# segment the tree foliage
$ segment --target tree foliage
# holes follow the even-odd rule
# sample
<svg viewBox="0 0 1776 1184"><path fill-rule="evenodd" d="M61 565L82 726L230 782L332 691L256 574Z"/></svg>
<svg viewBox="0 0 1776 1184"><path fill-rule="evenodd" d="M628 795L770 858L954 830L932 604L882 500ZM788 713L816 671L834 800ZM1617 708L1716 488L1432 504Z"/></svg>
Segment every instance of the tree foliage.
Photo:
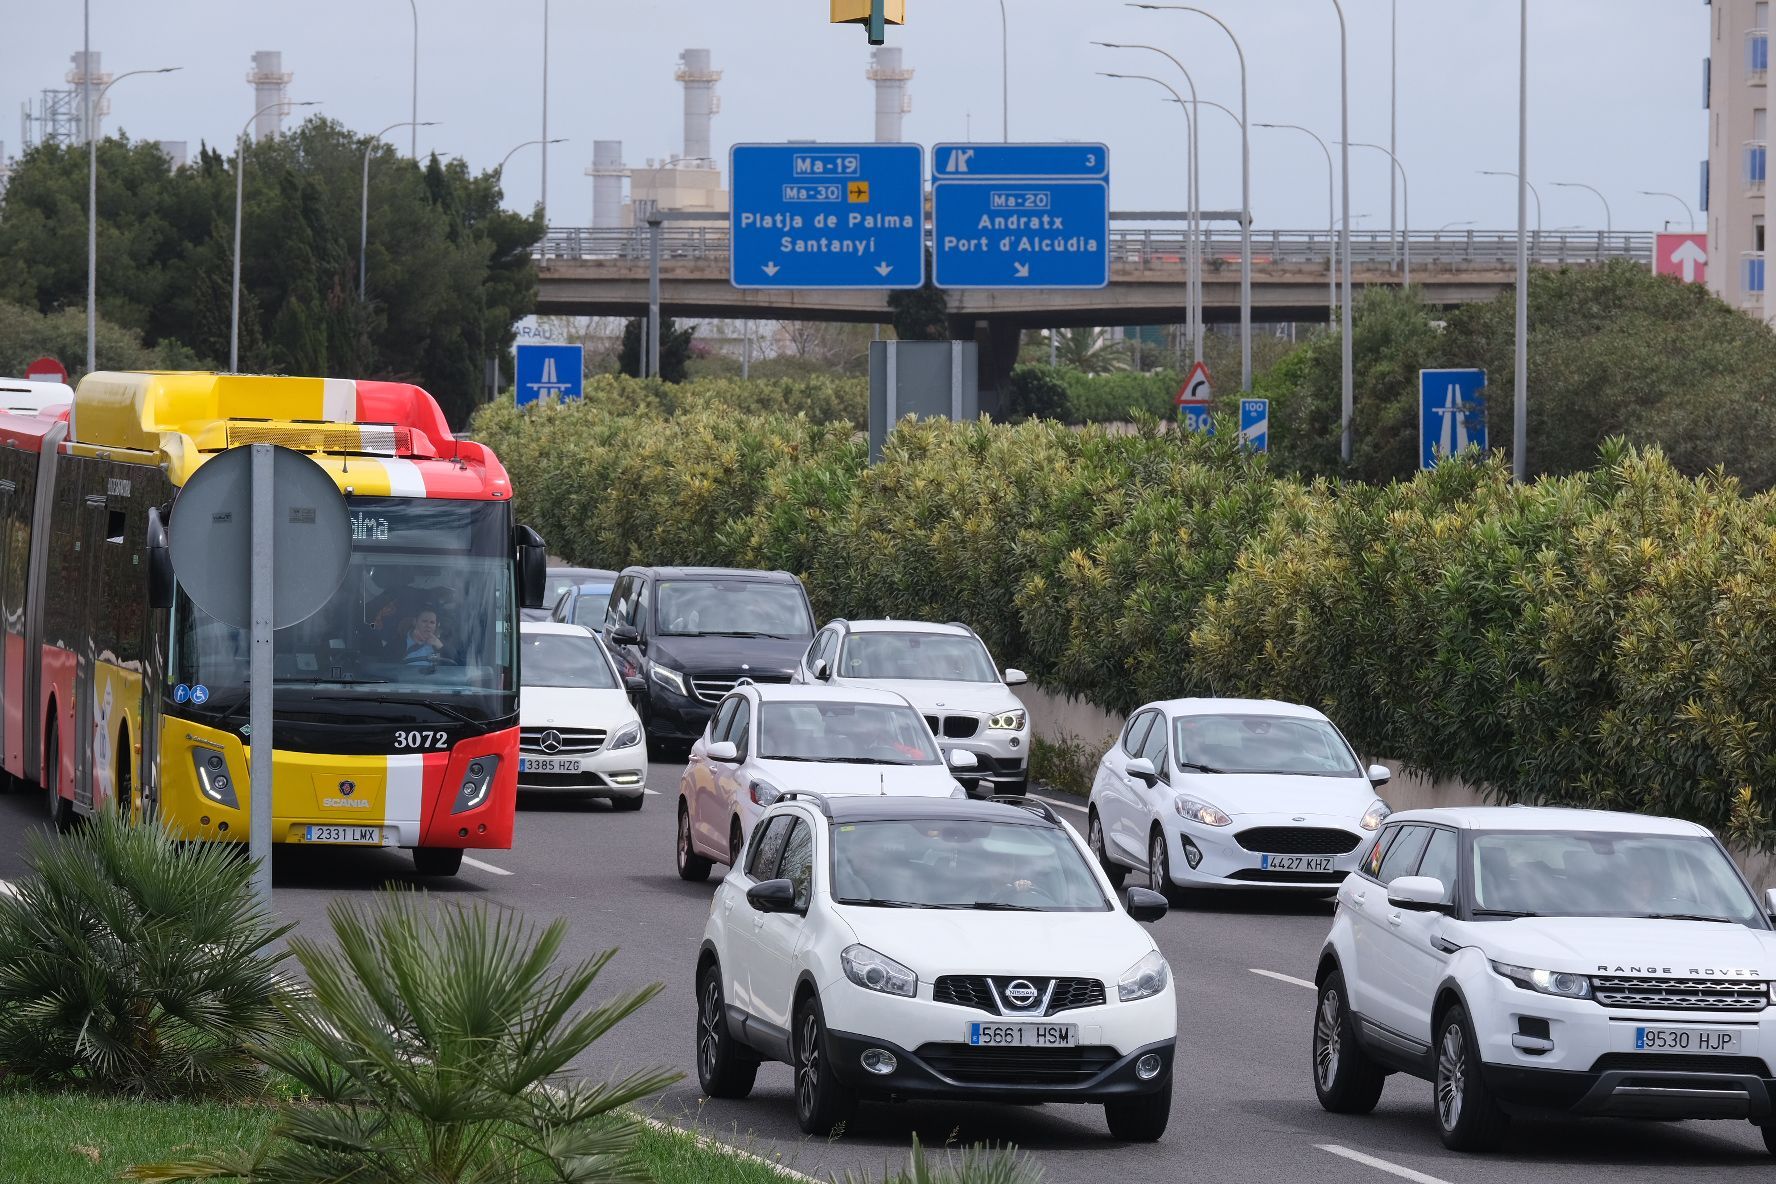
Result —
<svg viewBox="0 0 1776 1184"><path fill-rule="evenodd" d="M471 175L462 160L409 162L384 143L370 147L365 300L357 297L365 140L334 122L316 117L283 136L246 147L242 220L240 366L247 370L399 379L421 383L437 397L454 423L464 421L481 399L484 360L509 358L513 323L535 307L536 274L528 249L541 237L541 219L505 212L494 174ZM236 158L205 146L189 167L175 170L157 146L117 136L99 145L98 302L105 316L152 347L211 365L226 365L229 352ZM0 202L0 297L46 315L85 305L87 157L83 149L47 144L21 159Z"/></svg>
<svg viewBox="0 0 1776 1184"><path fill-rule="evenodd" d="M660 380L669 383L681 383L686 380L695 330L694 326L678 329L674 318L662 316L660 328ZM629 319L624 326L619 361L619 373L631 377L642 378L647 320L643 317Z"/></svg>

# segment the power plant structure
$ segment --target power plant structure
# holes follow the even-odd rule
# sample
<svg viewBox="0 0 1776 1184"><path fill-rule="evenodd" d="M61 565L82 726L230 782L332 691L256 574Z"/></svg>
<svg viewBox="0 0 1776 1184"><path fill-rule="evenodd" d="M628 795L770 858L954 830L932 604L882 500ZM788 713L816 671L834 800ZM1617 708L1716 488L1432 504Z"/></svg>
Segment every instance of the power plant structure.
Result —
<svg viewBox="0 0 1776 1184"><path fill-rule="evenodd" d="M879 143L901 143L904 116L911 112L911 97L906 87L914 72L903 67L902 48L884 46L873 51L866 77L875 84L875 141Z"/></svg>
<svg viewBox="0 0 1776 1184"><path fill-rule="evenodd" d="M623 223L624 184L628 171L622 160L622 141L618 140L594 140L592 164L584 172L593 178L593 206L591 226L596 229L619 228Z"/></svg>
<svg viewBox="0 0 1776 1184"><path fill-rule="evenodd" d="M607 182L604 192L607 202L614 191L620 193L621 176L629 178L629 200L622 204L617 226L642 226L655 211L725 215L729 207L729 195L722 183L722 171L712 152L712 117L720 111L720 98L714 87L723 74L712 66L709 49L687 49L682 51L674 78L683 85L683 119L684 139L681 154L661 160L649 159L644 167L625 169L620 165L621 143L616 141L601 142L616 149L608 168L600 164L599 144L595 143L593 167L586 171L594 177L594 225L597 225L599 183ZM719 217L709 219L709 225L720 225Z"/></svg>
<svg viewBox="0 0 1776 1184"><path fill-rule="evenodd" d="M283 120L288 110L288 86L294 75L282 69L281 51L258 51L253 54L253 70L246 75L246 80L254 89L254 110L257 114L254 123L254 138L257 143L278 136L283 132Z"/></svg>

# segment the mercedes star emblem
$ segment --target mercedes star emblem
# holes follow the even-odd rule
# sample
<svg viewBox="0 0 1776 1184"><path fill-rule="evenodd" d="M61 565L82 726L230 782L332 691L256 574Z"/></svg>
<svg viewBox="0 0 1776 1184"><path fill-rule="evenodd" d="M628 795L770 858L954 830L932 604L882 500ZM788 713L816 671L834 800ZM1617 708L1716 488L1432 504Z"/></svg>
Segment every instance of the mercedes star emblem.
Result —
<svg viewBox="0 0 1776 1184"><path fill-rule="evenodd" d="M1005 988L1005 999L1014 1007L1020 1010L1027 1010L1038 1001L1039 993L1032 983L1020 979L1010 982Z"/></svg>
<svg viewBox="0 0 1776 1184"><path fill-rule="evenodd" d="M559 751L562 745L562 737L558 731L551 729L543 733L539 742L540 749L546 753L554 753Z"/></svg>

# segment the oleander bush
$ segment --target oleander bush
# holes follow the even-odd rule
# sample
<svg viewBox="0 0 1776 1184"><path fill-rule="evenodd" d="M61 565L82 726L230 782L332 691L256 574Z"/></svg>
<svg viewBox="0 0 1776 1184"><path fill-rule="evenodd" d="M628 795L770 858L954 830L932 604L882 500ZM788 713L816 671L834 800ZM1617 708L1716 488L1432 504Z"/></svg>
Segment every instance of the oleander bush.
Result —
<svg viewBox="0 0 1776 1184"><path fill-rule="evenodd" d="M520 509L565 557L582 562L694 562L782 568L802 575L819 614L965 620L980 631L1002 664L1025 667L1039 683L1116 711L1175 694L1261 694L1324 706L1362 750L1467 781L1505 800L1618 806L1690 817L1752 847L1776 850L1776 501L1717 474L1686 478L1659 453L1610 441L1592 470L1517 486L1500 458L1455 461L1409 480L1379 486L1283 477L1237 447L1230 424L1215 438L1179 435L1144 417L1131 435L1036 420L1018 424L903 422L875 467L849 430L780 415L747 416L707 407L673 417L608 414L591 405L520 415L505 408L484 411L476 429L510 464Z"/></svg>
<svg viewBox="0 0 1776 1184"><path fill-rule="evenodd" d="M868 428L868 378L818 374L774 379L703 378L679 383L657 382L623 375L601 374L586 378L584 400L607 414L621 415L641 411L670 416L708 408L725 408L748 415L803 415L817 423L850 424L859 431Z"/></svg>

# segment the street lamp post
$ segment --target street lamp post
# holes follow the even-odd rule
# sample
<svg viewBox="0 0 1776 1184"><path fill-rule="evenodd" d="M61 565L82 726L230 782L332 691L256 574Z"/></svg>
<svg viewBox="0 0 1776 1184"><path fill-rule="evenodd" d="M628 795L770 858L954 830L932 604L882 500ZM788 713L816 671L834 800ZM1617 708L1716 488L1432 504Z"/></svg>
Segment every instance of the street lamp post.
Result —
<svg viewBox="0 0 1776 1184"><path fill-rule="evenodd" d="M1520 64L1518 192L1518 238L1515 321L1513 435L1513 479L1521 484L1527 477L1527 451L1526 447L1528 382L1527 363L1528 331L1528 245L1525 240L1529 186L1527 179L1528 151L1528 0L1520 0ZM1540 205L1538 196L1538 239L1540 232Z"/></svg>
<svg viewBox="0 0 1776 1184"><path fill-rule="evenodd" d="M1465 220L1447 223L1438 228L1437 234L1440 234L1454 227L1461 226L1472 226L1475 224L1473 220Z"/></svg>
<svg viewBox="0 0 1776 1184"><path fill-rule="evenodd" d="M1251 228L1252 217L1249 120L1248 111L1248 71L1242 45L1229 26L1219 17L1203 8L1187 5L1163 5L1147 3L1134 3L1129 6L1151 10L1171 9L1199 14L1216 23L1229 38L1235 49L1240 69L1240 112L1238 118L1241 132L1242 166L1241 230L1241 341L1242 391L1249 392L1252 387L1252 336L1251 293L1252 271Z"/></svg>
<svg viewBox="0 0 1776 1184"><path fill-rule="evenodd" d="M390 131L409 124L405 121L389 125L367 140L364 153L361 198L360 251L359 258L359 297L362 304L367 298L367 231L368 209L368 177L370 156L374 146ZM428 121L417 126L436 126L436 121Z"/></svg>
<svg viewBox="0 0 1776 1184"><path fill-rule="evenodd" d="M545 228L547 227L548 133L548 110L549 90L548 83L549 31L550 0L544 0L543 7L542 85L541 158L541 184L539 204Z"/></svg>
<svg viewBox="0 0 1776 1184"><path fill-rule="evenodd" d="M180 67L128 71L112 79L88 103L84 114L89 153L88 233L86 336L86 372L91 373L96 367L96 187L97 172L98 112L105 94L112 86L126 78L144 74L162 74L176 72ZM83 81L83 90L91 90Z"/></svg>
<svg viewBox="0 0 1776 1184"><path fill-rule="evenodd" d="M1390 0L1390 131L1388 151L1397 158L1398 37L1398 0ZM1396 229L1393 176L1390 171L1390 240ZM1409 255L1410 246L1408 237L1401 242L1402 251ZM1400 176L1405 177L1403 168ZM1409 272L1409 259L1406 266Z"/></svg>
<svg viewBox="0 0 1776 1184"><path fill-rule="evenodd" d="M1342 224L1340 230L1340 249L1343 256L1341 330L1341 458L1347 464L1351 461L1353 452L1352 425L1354 406L1352 283L1352 266L1350 247L1349 78L1348 31L1341 0L1331 0L1338 16L1341 90L1341 148Z"/></svg>
<svg viewBox="0 0 1776 1184"><path fill-rule="evenodd" d="M1687 201L1677 194L1663 191L1638 191L1640 195L1647 196L1664 197L1669 198L1677 202L1685 209L1688 220L1689 229L1692 234L1695 230L1695 218L1694 213Z"/></svg>
<svg viewBox="0 0 1776 1184"><path fill-rule="evenodd" d="M1595 187L1585 183L1557 181L1550 183L1556 187L1582 188L1589 191L1597 197L1603 205L1606 217L1606 236L1613 235L1613 217L1610 205L1604 194Z"/></svg>
<svg viewBox="0 0 1776 1184"><path fill-rule="evenodd" d="M494 171L496 177L503 176L503 169L511 157L518 151L526 147L542 144L544 141L533 139L521 143L515 146L505 154L501 161ZM547 144L555 144L567 142L569 138L559 137L548 140Z"/></svg>
<svg viewBox="0 0 1776 1184"><path fill-rule="evenodd" d="M1002 142L1009 143L1009 25L1005 0L999 0L1002 30Z"/></svg>
<svg viewBox="0 0 1776 1184"><path fill-rule="evenodd" d="M238 355L240 312L242 210L244 187L245 152L247 131L261 114L279 108L308 107L318 105L318 101L291 102L280 100L259 108L243 126L237 140L237 185L234 214L229 371L238 374Z"/></svg>
<svg viewBox="0 0 1776 1184"><path fill-rule="evenodd" d="M1351 146L1373 149L1386 154L1391 160L1390 176L1397 169L1401 196L1399 228L1404 231L1403 254L1403 282L1408 289L1411 285L1409 188L1406 171L1403 165L1392 151L1378 144L1358 142ZM1390 242L1395 239L1394 231L1390 228Z"/></svg>
<svg viewBox="0 0 1776 1184"><path fill-rule="evenodd" d="M412 129L410 147L410 156L417 161L417 128L422 125L418 122L417 107L417 100L419 69L419 16L417 8L417 0L410 0L413 30L411 112Z"/></svg>
<svg viewBox="0 0 1776 1184"><path fill-rule="evenodd" d="M1330 253L1328 279L1329 286L1328 325L1335 320L1338 306L1337 291L1338 262L1337 237L1337 217L1334 194L1335 170L1328 145L1321 136L1307 128L1296 124L1261 123L1254 125L1261 128L1295 130L1309 136L1320 146L1325 157L1328 171L1328 244Z"/></svg>
<svg viewBox="0 0 1776 1184"><path fill-rule="evenodd" d="M1543 231L1543 223L1542 206L1537 187L1529 182L1526 189L1534 203L1536 214L1536 236L1539 241ZM1521 175L1515 172L1492 170L1478 170L1480 175L1503 177L1517 179Z"/></svg>

